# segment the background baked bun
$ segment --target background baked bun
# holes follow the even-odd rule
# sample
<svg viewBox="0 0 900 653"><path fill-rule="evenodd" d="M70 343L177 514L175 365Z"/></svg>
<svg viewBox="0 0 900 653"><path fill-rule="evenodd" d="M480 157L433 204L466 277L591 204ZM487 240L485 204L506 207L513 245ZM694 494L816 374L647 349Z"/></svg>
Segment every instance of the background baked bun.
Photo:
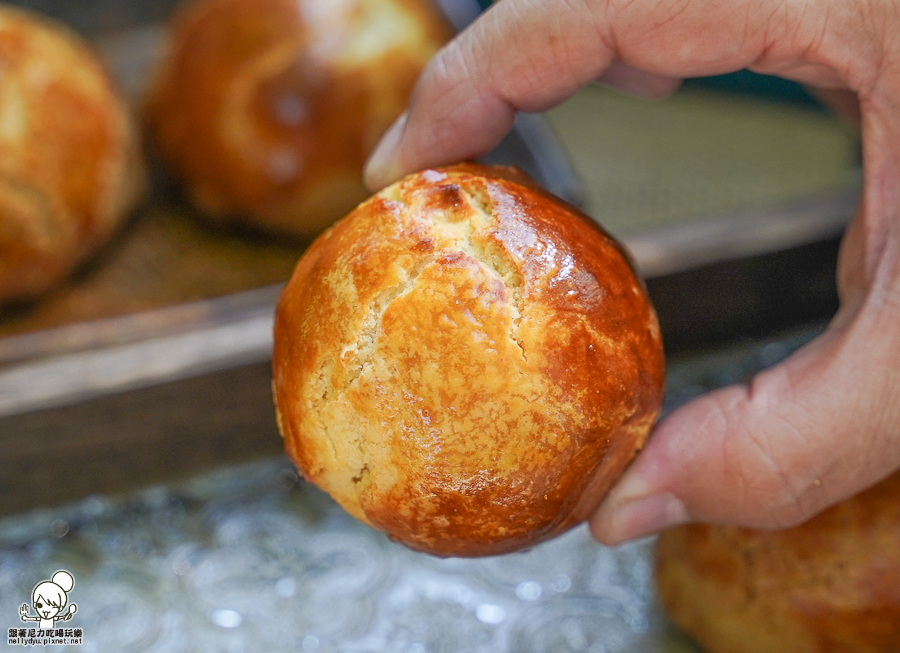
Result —
<svg viewBox="0 0 900 653"><path fill-rule="evenodd" d="M381 135L403 110L422 67L452 34L429 0L201 0L185 6L172 21L169 49L147 100L146 117L157 150L197 207L213 218L241 220L267 230L305 236L316 235L368 196L361 179L364 162Z"/></svg>
<svg viewBox="0 0 900 653"><path fill-rule="evenodd" d="M74 32L26 12L0 5L0 303L30 298L45 291L71 271L74 266L106 240L136 202L144 180L135 131L125 107L95 56Z"/></svg>
<svg viewBox="0 0 900 653"><path fill-rule="evenodd" d="M660 598L673 621L711 653L884 653L900 651L900 474L896 474L870 490L827 511L802 526L778 532L761 532L731 527L695 525L675 528L663 534L658 542L656 576Z"/></svg>
<svg viewBox="0 0 900 653"><path fill-rule="evenodd" d="M279 302L275 327L274 388L278 417L287 452L307 479L323 488L352 514L409 547L441 556L497 555L527 547L558 534L585 519L645 441L660 408L663 386L663 353L655 314L621 247L578 210L542 190L515 169L466 164L415 174L381 191L316 240L299 263Z"/></svg>

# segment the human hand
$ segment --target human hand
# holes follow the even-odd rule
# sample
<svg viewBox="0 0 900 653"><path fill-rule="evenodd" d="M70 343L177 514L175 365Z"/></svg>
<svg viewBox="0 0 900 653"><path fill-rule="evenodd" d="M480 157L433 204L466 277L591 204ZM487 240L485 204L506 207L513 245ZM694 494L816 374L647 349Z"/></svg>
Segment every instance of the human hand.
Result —
<svg viewBox="0 0 900 653"><path fill-rule="evenodd" d="M660 422L649 442L591 519L592 533L603 543L616 543L691 520L766 528L790 527L884 478L900 466L900 7L895 0L638 0L501 0L436 56L418 82L407 113L390 129L371 158L365 176L374 190L414 170L476 156L489 150L510 130L515 111L542 111L562 102L591 80L600 79L631 92L660 97L676 88L681 77L719 74L743 68L793 79L829 91L853 91L858 96L864 149L864 189L860 206L845 236L837 266L841 308L826 333L778 365L757 375L749 384L722 389L689 403Z"/></svg>

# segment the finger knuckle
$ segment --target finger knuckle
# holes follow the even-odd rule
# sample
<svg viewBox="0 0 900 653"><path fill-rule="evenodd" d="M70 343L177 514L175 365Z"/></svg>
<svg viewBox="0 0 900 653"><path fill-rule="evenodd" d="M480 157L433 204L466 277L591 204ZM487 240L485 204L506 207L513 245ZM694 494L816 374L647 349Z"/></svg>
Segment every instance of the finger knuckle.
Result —
<svg viewBox="0 0 900 653"><path fill-rule="evenodd" d="M725 436L722 440L724 465L736 493L737 509L747 527L781 528L796 524L809 515L810 504L803 480L807 475L795 473L795 452L808 448L808 435L804 426L791 417L771 410L776 403L790 402L795 390L790 374L780 369L771 371L764 380L756 379L747 386L739 408L733 404L719 404L718 409L725 424Z"/></svg>

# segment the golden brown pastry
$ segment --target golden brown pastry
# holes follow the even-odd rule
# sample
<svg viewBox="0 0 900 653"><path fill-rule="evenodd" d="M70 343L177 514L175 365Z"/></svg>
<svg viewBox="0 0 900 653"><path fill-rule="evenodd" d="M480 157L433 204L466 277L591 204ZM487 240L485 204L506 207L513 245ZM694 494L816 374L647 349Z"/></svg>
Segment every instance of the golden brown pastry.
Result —
<svg viewBox="0 0 900 653"><path fill-rule="evenodd" d="M862 494L832 508L800 527L777 532L763 532L731 527L696 525L678 527L663 534L658 542L656 575L660 598L673 621L694 638L710 653L896 653L900 647L900 473Z"/></svg>
<svg viewBox="0 0 900 653"><path fill-rule="evenodd" d="M366 157L384 131L402 111L421 68L451 35L429 0L201 0L186 6L173 20L170 46L147 102L147 122L160 155L183 184L190 199L204 212L218 219L238 219L269 230L304 236L316 235L368 196L360 178Z"/></svg>
<svg viewBox="0 0 900 653"><path fill-rule="evenodd" d="M30 298L47 290L108 238L134 204L143 186L143 171L134 130L129 115L96 57L76 35L63 27L23 11L0 4L0 303Z"/></svg>
<svg viewBox="0 0 900 653"><path fill-rule="evenodd" d="M495 555L527 547L560 533L585 519L643 444L660 409L663 384L663 356L656 316L620 245L576 209L542 190L515 169L466 164L414 174L375 195L315 241L298 265L280 300L275 326L274 391L284 446L305 477L320 486L356 517L414 549L445 556Z"/></svg>

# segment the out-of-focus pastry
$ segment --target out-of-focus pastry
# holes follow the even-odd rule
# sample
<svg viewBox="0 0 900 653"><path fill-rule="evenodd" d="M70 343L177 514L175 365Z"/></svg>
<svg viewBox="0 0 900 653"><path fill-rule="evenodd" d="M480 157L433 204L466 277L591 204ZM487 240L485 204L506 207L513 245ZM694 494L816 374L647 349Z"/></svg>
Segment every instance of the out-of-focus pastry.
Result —
<svg viewBox="0 0 900 653"><path fill-rule="evenodd" d="M29 299L49 289L106 240L132 208L143 187L144 177L135 130L126 108L96 57L81 39L66 28L29 13L0 4L0 302Z"/></svg>
<svg viewBox="0 0 900 653"><path fill-rule="evenodd" d="M274 393L286 450L306 478L323 488L352 514L412 548L443 556L493 555L532 546L585 520L644 442L660 409L663 386L663 353L655 313L622 248L578 210L542 190L515 169L464 164L415 174L381 191L316 240L300 262L280 301L275 326Z"/></svg>
<svg viewBox="0 0 900 653"><path fill-rule="evenodd" d="M148 97L145 116L157 151L197 207L215 219L242 221L267 230L303 236L316 235L368 196L361 179L364 160L388 126L401 113L422 67L451 35L442 17L428 0L200 0L185 6L172 21L169 48Z"/></svg>
<svg viewBox="0 0 900 653"><path fill-rule="evenodd" d="M662 534L657 545L656 579L660 598L672 620L701 644L708 653L888 653L900 651L900 473L869 490L832 508L799 527L776 532L756 531L732 527L699 525L681 526Z"/></svg>

